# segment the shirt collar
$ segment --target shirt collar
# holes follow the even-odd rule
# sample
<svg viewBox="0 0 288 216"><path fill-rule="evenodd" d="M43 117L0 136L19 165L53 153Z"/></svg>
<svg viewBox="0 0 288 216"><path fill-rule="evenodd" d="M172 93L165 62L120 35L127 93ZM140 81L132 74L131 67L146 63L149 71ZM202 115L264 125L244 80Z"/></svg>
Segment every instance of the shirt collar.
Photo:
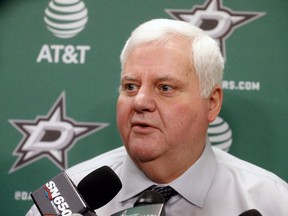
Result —
<svg viewBox="0 0 288 216"><path fill-rule="evenodd" d="M191 203L201 208L203 207L205 199L207 195L215 174L217 168L217 164L216 159L209 141L207 139L205 147L203 152L199 159L183 174L169 184L172 187L187 200Z"/></svg>
<svg viewBox="0 0 288 216"><path fill-rule="evenodd" d="M121 176L122 188L120 196L120 202L123 202L134 197L155 183L148 178L136 165L129 156L128 153L124 161L122 173L119 175Z"/></svg>
<svg viewBox="0 0 288 216"><path fill-rule="evenodd" d="M216 159L211 146L207 138L207 141L203 152L199 159L184 173L179 177L170 183L168 184L173 188L183 197L188 201L193 204L197 206L202 208L204 204L205 199L208 192L214 176L217 166ZM127 154L123 167L121 175L122 187L122 192L120 195L120 201L123 202L130 199L134 197L155 183L149 179L147 177L135 164Z"/></svg>

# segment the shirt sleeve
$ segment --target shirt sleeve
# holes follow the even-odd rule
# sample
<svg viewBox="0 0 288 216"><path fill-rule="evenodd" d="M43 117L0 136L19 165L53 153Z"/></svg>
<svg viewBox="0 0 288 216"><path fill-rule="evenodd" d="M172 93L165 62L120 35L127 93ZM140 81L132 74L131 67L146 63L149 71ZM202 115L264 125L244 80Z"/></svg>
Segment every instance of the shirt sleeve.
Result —
<svg viewBox="0 0 288 216"><path fill-rule="evenodd" d="M37 208L35 204L29 209L29 210L26 214L25 216L41 216L41 215Z"/></svg>

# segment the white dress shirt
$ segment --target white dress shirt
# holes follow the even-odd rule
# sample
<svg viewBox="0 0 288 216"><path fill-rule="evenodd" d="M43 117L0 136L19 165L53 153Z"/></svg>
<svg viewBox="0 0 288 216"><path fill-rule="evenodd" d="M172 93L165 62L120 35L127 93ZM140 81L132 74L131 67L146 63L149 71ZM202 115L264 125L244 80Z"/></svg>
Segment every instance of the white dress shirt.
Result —
<svg viewBox="0 0 288 216"><path fill-rule="evenodd" d="M209 142L207 142L203 153L199 159L182 175L168 184L177 191L180 195L173 196L165 205L166 216L237 216L243 212L250 209L257 209L264 216L288 216L288 184L272 173L254 165L239 159L221 150L211 146ZM104 165L108 165L114 170L121 180L123 186L119 193L107 204L101 208L96 210L97 216L108 216L121 210L132 207L141 192L155 183L148 179L143 172L141 172L128 156L124 147L121 147L79 164L67 170L68 175L77 185L81 179L94 170ZM35 206L25 216L34 216L39 215Z"/></svg>

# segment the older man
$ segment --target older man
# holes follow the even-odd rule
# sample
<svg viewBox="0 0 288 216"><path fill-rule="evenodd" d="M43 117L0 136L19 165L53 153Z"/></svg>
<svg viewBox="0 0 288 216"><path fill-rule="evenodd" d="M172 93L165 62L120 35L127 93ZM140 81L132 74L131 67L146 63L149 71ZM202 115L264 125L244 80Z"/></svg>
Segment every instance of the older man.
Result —
<svg viewBox="0 0 288 216"><path fill-rule="evenodd" d="M200 29L185 22L162 19L156 19L142 24L133 32L125 45L121 55L122 70L120 91L117 106L117 125L125 147L120 148L68 169L69 176L77 183L89 172L103 165L108 165L113 168L120 178L123 185L122 189L111 202L96 211L98 215L106 216L127 208L132 207L140 193L153 185L162 186L169 186L173 192L172 197L168 197L165 206L166 216L231 215L238 215L249 209L257 209L262 215L288 215L288 190L287 183L271 173L234 157L225 152L211 147L207 137L207 130L209 123L215 119L220 111L223 97L221 83L223 74L224 62L217 43ZM33 215L32 209L29 215Z"/></svg>

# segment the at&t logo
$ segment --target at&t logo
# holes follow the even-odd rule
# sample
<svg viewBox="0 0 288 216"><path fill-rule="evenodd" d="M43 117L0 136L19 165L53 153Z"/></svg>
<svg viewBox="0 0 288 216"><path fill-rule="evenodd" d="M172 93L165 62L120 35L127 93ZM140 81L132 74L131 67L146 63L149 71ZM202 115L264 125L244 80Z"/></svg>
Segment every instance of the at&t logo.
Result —
<svg viewBox="0 0 288 216"><path fill-rule="evenodd" d="M221 149L228 152L232 144L233 139L232 136L232 131L229 125L224 119L219 116L211 123L210 124L208 130L208 136L210 141L212 145Z"/></svg>
<svg viewBox="0 0 288 216"><path fill-rule="evenodd" d="M59 38L71 38L75 36L83 30L88 20L88 13L87 9L82 1L78 0L52 0L49 4L45 11L44 21L45 21L47 29L55 36Z"/></svg>
<svg viewBox="0 0 288 216"><path fill-rule="evenodd" d="M88 20L88 11L83 1L81 0L51 0L45 10L44 15L44 22L46 25L47 30L51 32L55 37L62 39L67 39L72 38L78 35L85 27ZM45 62L50 63L78 64L85 64L87 52L92 48L88 45L74 45L54 44L50 45L48 44L44 44L41 49L37 57L36 62L39 63Z"/></svg>

